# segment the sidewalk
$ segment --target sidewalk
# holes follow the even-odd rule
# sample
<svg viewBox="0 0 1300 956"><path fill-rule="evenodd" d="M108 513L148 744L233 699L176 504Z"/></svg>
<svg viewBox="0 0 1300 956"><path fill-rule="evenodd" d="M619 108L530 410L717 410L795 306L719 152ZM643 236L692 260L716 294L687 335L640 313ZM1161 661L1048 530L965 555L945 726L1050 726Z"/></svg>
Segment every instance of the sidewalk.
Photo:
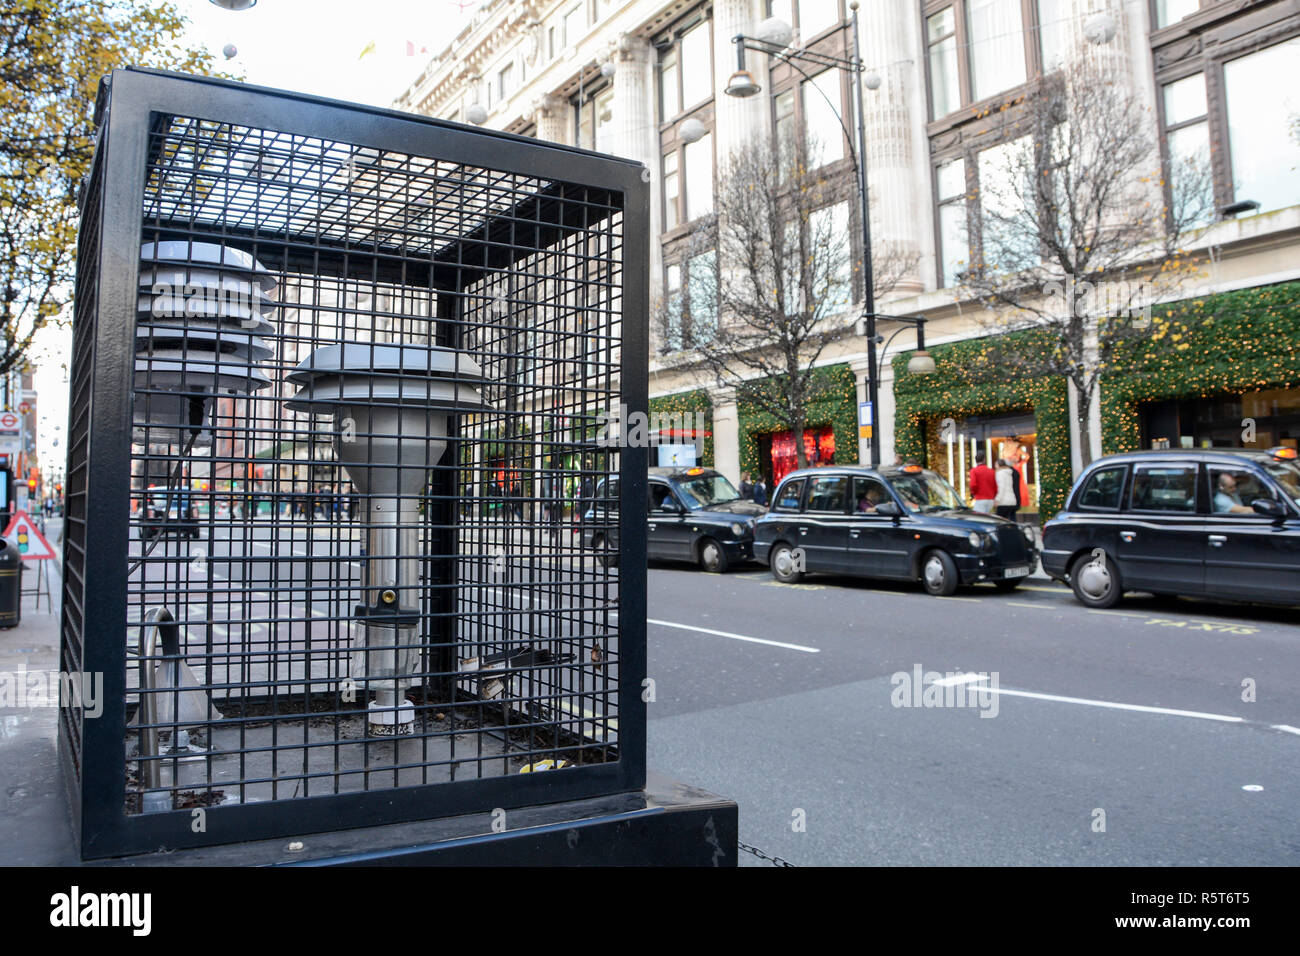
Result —
<svg viewBox="0 0 1300 956"><path fill-rule="evenodd" d="M38 611L34 596L22 597L20 625L0 632L0 678L4 694L0 714L0 865L59 865L76 863L78 858L72 838L70 818L57 758L58 706L11 706L10 693L25 685L26 673L59 671L61 573L58 560L47 562L53 609L42 594ZM49 519L45 535L61 556L61 518ZM39 569L30 561L23 571L23 588L34 591Z"/></svg>

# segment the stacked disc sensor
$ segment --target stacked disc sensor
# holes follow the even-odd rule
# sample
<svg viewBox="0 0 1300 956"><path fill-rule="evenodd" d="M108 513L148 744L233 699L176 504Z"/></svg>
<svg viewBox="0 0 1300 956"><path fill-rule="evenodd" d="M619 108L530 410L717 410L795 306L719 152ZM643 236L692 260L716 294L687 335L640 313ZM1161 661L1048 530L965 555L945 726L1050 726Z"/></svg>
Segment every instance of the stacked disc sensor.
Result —
<svg viewBox="0 0 1300 956"><path fill-rule="evenodd" d="M137 307L134 438L138 442L179 444L196 439L195 432L206 425L210 400L214 395L250 395L272 384L257 366L274 355L265 337L275 330L267 319L278 305L270 296L277 284L266 268L245 252L218 244L179 240L143 243ZM210 444L207 436L197 436L196 444Z"/></svg>

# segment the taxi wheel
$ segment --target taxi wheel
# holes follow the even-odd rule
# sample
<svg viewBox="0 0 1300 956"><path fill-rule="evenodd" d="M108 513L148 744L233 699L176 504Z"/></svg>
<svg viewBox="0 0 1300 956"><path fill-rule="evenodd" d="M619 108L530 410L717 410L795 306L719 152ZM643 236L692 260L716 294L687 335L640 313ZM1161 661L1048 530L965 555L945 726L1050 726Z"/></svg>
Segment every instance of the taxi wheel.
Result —
<svg viewBox="0 0 1300 956"><path fill-rule="evenodd" d="M699 562L703 570L714 573L722 573L726 571L728 566L728 558L722 546L715 540L711 538L705 538L699 545Z"/></svg>
<svg viewBox="0 0 1300 956"><path fill-rule="evenodd" d="M928 593L935 596L950 596L956 592L959 582L958 570L951 556L941 549L934 549L927 553L922 562L921 579Z"/></svg>
<svg viewBox="0 0 1300 956"><path fill-rule="evenodd" d="M1070 571L1070 583L1076 597L1081 603L1090 608L1105 609L1113 606L1122 598L1123 591L1118 571L1110 557L1104 551L1099 555L1083 555L1076 560Z"/></svg>
<svg viewBox="0 0 1300 956"><path fill-rule="evenodd" d="M783 542L772 546L769 560L771 572L776 580L783 583L797 583L802 577L802 573L795 569L796 562L792 548Z"/></svg>

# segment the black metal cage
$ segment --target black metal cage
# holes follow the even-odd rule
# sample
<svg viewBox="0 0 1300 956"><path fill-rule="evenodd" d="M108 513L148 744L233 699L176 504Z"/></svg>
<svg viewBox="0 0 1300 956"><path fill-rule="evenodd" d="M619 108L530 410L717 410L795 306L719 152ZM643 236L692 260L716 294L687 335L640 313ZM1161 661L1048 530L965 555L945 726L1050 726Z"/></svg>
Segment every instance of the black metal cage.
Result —
<svg viewBox="0 0 1300 956"><path fill-rule="evenodd" d="M60 748L85 858L415 820L640 789L645 775L644 449L616 447L610 415L646 409L648 188L641 164L445 122L173 73L116 71L101 90L99 144L83 197L72 356L61 668L72 674L103 674L102 714L71 700L61 710ZM596 553L583 515L603 488L618 488L620 560Z"/></svg>

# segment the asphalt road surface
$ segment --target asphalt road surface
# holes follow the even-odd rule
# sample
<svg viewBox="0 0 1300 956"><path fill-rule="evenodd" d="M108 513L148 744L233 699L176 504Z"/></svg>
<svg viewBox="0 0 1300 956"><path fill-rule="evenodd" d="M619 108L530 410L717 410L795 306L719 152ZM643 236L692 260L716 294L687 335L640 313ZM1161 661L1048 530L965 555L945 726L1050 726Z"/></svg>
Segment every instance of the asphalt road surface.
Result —
<svg viewBox="0 0 1300 956"><path fill-rule="evenodd" d="M756 565L721 576L656 564L649 582L649 674L655 682L655 701L649 705L649 766L740 803L740 840L796 864L1025 865L1300 865L1300 636L1295 608L1274 609L1132 596L1109 612L1084 609L1065 588L1039 578L1009 595L978 587L941 600L913 587L837 578L810 578L802 585L780 585ZM742 865L768 864L742 852ZM924 692L936 675L947 685Z"/></svg>

